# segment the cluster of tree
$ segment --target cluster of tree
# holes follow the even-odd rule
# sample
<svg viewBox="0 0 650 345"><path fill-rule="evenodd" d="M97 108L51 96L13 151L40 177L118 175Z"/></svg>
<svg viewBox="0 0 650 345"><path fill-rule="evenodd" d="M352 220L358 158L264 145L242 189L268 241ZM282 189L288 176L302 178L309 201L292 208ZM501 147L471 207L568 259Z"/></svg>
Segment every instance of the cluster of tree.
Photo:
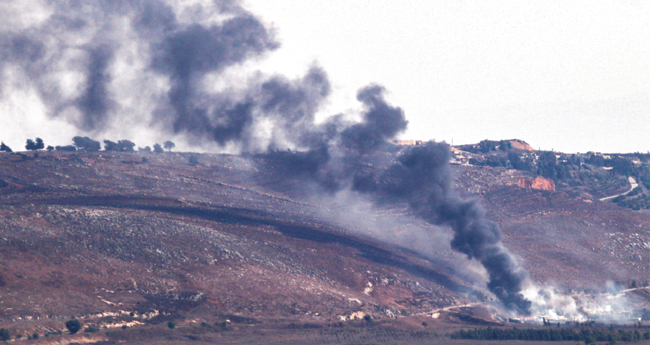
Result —
<svg viewBox="0 0 650 345"><path fill-rule="evenodd" d="M612 171L617 174L622 175L629 177L630 176L639 177L639 171L636 166L632 161L625 158L618 156L616 156L611 159L605 160L605 166L612 167Z"/></svg>
<svg viewBox="0 0 650 345"><path fill-rule="evenodd" d="M522 158L522 157L519 153L515 152L509 152L508 155L508 159L510 162L512 167L517 170L529 171L533 170L534 165L533 164L532 160L528 157Z"/></svg>
<svg viewBox="0 0 650 345"><path fill-rule="evenodd" d="M557 164L557 158L554 152L547 151L541 153L538 157L536 173L546 178L557 180L562 180L566 179L570 177L570 170L568 164Z"/></svg>
<svg viewBox="0 0 650 345"><path fill-rule="evenodd" d="M624 157L618 156L614 156L610 159L606 159L601 155L596 154L592 153L586 160L585 158L585 163L592 165L596 167L611 167L613 173L626 176L633 176L638 178L641 174L641 171L637 167L631 160ZM647 161L644 155L636 155L644 158L640 161Z"/></svg>
<svg viewBox="0 0 650 345"><path fill-rule="evenodd" d="M128 140L120 140L116 143L109 140L104 140L104 149L107 151L130 152L134 152L135 144ZM157 143L153 145L153 152L158 153L164 152L163 147L170 152L175 146L174 142L169 141L163 142L163 146ZM152 152L152 149L148 146L143 147L145 148L138 147L138 151L143 152Z"/></svg>
<svg viewBox="0 0 650 345"><path fill-rule="evenodd" d="M509 151L507 155L502 154L490 155L480 161L473 158L468 162L473 165L497 167L511 167L518 170L528 171L541 176L557 180L563 180L570 177L571 163L558 164L555 153L551 152L540 152L536 165L530 157L523 157L519 152L513 151Z"/></svg>
<svg viewBox="0 0 650 345"><path fill-rule="evenodd" d="M593 153L591 153L589 157L585 159L585 163L592 165L596 167L601 167L605 166L605 158L601 155Z"/></svg>
<svg viewBox="0 0 650 345"><path fill-rule="evenodd" d="M473 153L487 153L493 151L507 151L512 149L512 145L510 141L506 140L496 141L488 140L484 140L475 145L465 145L459 146L462 150Z"/></svg>
<svg viewBox="0 0 650 345"><path fill-rule="evenodd" d="M104 140L104 147L105 151L124 152L134 152L135 143L132 142L128 140L118 140L118 142L114 142L109 140Z"/></svg>
<svg viewBox="0 0 650 345"><path fill-rule="evenodd" d="M101 150L101 143L88 137L75 136L72 140L75 145L53 146L47 146L47 151L80 151L95 152ZM104 140L104 151L129 152L134 152L135 144L128 140L120 140L116 142L108 140ZM45 145L41 138L37 138L34 140L28 138L25 147L27 150L34 151L44 149ZM165 141L162 146L157 143L153 146L153 152L158 153L164 152L163 147L170 152L176 145L170 141ZM10 147L9 147L2 142L0 145L0 151L9 152L13 152ZM145 152L152 152L152 149L148 146L142 148L138 148L138 151Z"/></svg>
<svg viewBox="0 0 650 345"><path fill-rule="evenodd" d="M11 340L11 336L8 330L4 329L5 328L0 328L0 340L3 341L7 341ZM28 340L37 339L40 337L38 333L33 333L33 335L28 335L27 338ZM19 335L16 335L15 339L18 340L22 339L22 334L17 334Z"/></svg>
<svg viewBox="0 0 650 345"><path fill-rule="evenodd" d="M28 139L27 140L25 148L28 150L33 151L38 150L46 148L45 147L43 140L40 138L36 138L35 141Z"/></svg>
<svg viewBox="0 0 650 345"><path fill-rule="evenodd" d="M72 319L65 322L66 329L67 328L71 334L77 333L82 327L81 323L76 319ZM0 328L0 341L7 341L11 340L11 336L8 330L4 329L5 328ZM33 333L32 335L28 335L27 339L31 340L32 339L39 339L40 337L38 333ZM61 330L53 333L46 333L45 336L62 334ZM22 338L22 334L20 334L15 337L16 340L20 340Z"/></svg>
<svg viewBox="0 0 650 345"><path fill-rule="evenodd" d="M509 151L507 155L499 154L486 156L485 160L480 161L476 159L470 159L469 163L473 165L497 167L512 167L513 169L531 172L538 175L556 180L564 180L570 178L570 172L573 164L571 160L562 163L558 163L555 153L550 151L540 152L536 163L529 157L523 157L518 151Z"/></svg>
<svg viewBox="0 0 650 345"><path fill-rule="evenodd" d="M593 153L586 157L574 154L570 156L564 156L559 162L555 153L551 151L538 151L536 161L530 156L524 156L520 151L507 149L507 153L498 152L487 155L482 159L471 158L469 163L478 166L507 167L531 173L555 180L566 181L574 180L578 178L583 179L578 172L572 175L571 170L579 171L584 169L588 172L600 167L609 167L610 175L617 176L634 177L650 190L650 167L646 165L636 165L632 159L638 157L643 157L642 161L650 161L650 155L636 154L630 157L626 157L622 155L615 155L608 159L599 154ZM508 147L506 146L494 146L501 142L489 141L483 141L481 147L495 151L494 147ZM479 151L475 144L474 150Z"/></svg>
<svg viewBox="0 0 650 345"><path fill-rule="evenodd" d="M630 193L626 195L620 195L613 199L613 202L619 205L619 206L629 208L637 211L643 209L650 209L650 196L646 195L642 195L638 197L633 197L641 193L641 188L637 187ZM631 194L636 193L633 195Z"/></svg>
<svg viewBox="0 0 650 345"><path fill-rule="evenodd" d="M492 328L489 327L484 329L462 330L450 334L452 339L493 340L516 340L539 341L583 341L588 344L594 343L597 341L603 341L614 342L619 341L628 342L637 341L642 339L646 340L650 339L650 331L642 333L635 329L615 329L612 327L608 328L582 329L578 330L570 328L553 328L537 329L529 328L525 329L515 328L510 329Z"/></svg>
<svg viewBox="0 0 650 345"><path fill-rule="evenodd" d="M99 151L101 147L99 142L92 139L88 137L84 137L76 136L72 138L74 145L78 150L93 152Z"/></svg>
<svg viewBox="0 0 650 345"><path fill-rule="evenodd" d="M77 151L77 149L75 146L71 145L66 145L64 146L55 146L57 147L48 146L48 151L54 151L52 150L62 151L66 151L70 152L73 151Z"/></svg>
<svg viewBox="0 0 650 345"><path fill-rule="evenodd" d="M470 164L480 166L502 167L506 167L508 164L508 159L506 156L500 155L491 155L487 157L486 156L486 160L480 161L472 157L469 161Z"/></svg>

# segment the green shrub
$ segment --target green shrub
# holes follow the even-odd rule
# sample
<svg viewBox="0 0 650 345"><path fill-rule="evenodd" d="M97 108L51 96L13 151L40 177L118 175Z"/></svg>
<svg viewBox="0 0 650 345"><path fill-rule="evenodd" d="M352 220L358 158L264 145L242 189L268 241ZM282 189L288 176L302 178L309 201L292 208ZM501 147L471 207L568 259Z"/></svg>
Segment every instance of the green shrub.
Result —
<svg viewBox="0 0 650 345"><path fill-rule="evenodd" d="M9 333L7 329L2 328L1 330L0 328L0 340L5 341L10 340L11 338Z"/></svg>
<svg viewBox="0 0 650 345"><path fill-rule="evenodd" d="M68 321L65 324L66 328L70 331L71 334L74 334L78 332L81 328L81 322L80 324L79 320L73 319Z"/></svg>

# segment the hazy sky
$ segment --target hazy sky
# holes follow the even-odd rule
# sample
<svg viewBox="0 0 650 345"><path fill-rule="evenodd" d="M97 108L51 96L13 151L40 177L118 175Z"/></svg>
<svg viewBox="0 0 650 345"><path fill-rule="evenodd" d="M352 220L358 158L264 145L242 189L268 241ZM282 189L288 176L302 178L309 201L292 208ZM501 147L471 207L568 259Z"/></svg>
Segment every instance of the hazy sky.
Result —
<svg viewBox="0 0 650 345"><path fill-rule="evenodd" d="M243 6L272 28L282 47L235 69L249 74L259 70L300 79L313 64L321 66L329 75L334 89L326 107L320 111L319 116L359 112L356 91L372 82L386 86L390 103L403 108L410 123L402 138L444 140L455 144L474 143L484 139L523 139L536 148L569 152L621 152L650 152L650 1L471 1L303 0L243 0ZM17 71L8 67L2 71L3 84L0 90L0 139L16 149L23 149L25 138L39 136L52 145L70 144L67 138L80 134L96 135L97 139L130 139L143 146L169 139L179 140L178 149L197 149L184 145L183 140L153 128L144 129L135 122L119 122L107 133L83 133L64 118L52 119L33 86ZM0 28L12 31L38 24L49 15L47 1L35 0L30 7L21 0L0 1ZM147 113L138 94L131 91L131 80L123 65L115 64L112 71L112 92L121 93L126 102L119 105L136 113ZM211 0L169 0L180 7ZM236 71L230 81L238 81Z"/></svg>
<svg viewBox="0 0 650 345"><path fill-rule="evenodd" d="M521 138L537 148L571 152L599 151L610 152L648 152L650 148L650 1L431 1L341 0L245 0L245 6L274 27L282 47L271 54L263 64L265 70L298 76L315 60L327 71L334 85L334 92L330 106L324 113L335 113L356 105L354 97L356 89L371 82L382 84L389 90L388 100L404 109L410 122L408 131L402 138L446 140L455 144L472 143L484 139Z"/></svg>

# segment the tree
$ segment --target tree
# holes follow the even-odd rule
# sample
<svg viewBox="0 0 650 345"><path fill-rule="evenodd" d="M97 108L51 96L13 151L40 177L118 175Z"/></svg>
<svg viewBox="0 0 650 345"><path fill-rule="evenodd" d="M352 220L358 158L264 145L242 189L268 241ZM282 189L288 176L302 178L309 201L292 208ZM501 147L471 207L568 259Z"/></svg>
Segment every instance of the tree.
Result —
<svg viewBox="0 0 650 345"><path fill-rule="evenodd" d="M164 151L160 144L156 143L155 145L154 143L153 149L155 153L160 153L164 152Z"/></svg>
<svg viewBox="0 0 650 345"><path fill-rule="evenodd" d="M523 160L522 159L519 153L512 151L508 153L508 158L513 168L517 170L529 170L530 168L530 164L528 164Z"/></svg>
<svg viewBox="0 0 650 345"><path fill-rule="evenodd" d="M128 140L119 140L118 142L118 146L121 152L134 152L135 143L132 142Z"/></svg>
<svg viewBox="0 0 650 345"><path fill-rule="evenodd" d="M81 329L81 325L79 321L80 320L73 319L68 321L65 324L66 328L70 331L71 334L75 334L76 333Z"/></svg>
<svg viewBox="0 0 650 345"><path fill-rule="evenodd" d="M138 146L138 151L141 152L148 152L146 153L152 152L152 151L151 147L147 146L143 147L145 148L139 147Z"/></svg>
<svg viewBox="0 0 650 345"><path fill-rule="evenodd" d="M109 140L104 140L104 147L106 151L129 152L134 152L135 143L132 142L128 140L120 140L116 143Z"/></svg>
<svg viewBox="0 0 650 345"><path fill-rule="evenodd" d="M50 145L48 145L46 149L50 152L54 151L55 147L54 147Z"/></svg>
<svg viewBox="0 0 650 345"><path fill-rule="evenodd" d="M36 144L33 140L29 139L28 138L26 144L25 148L28 150L36 150Z"/></svg>
<svg viewBox="0 0 650 345"><path fill-rule="evenodd" d="M71 145L68 145L64 146L57 146L54 148L58 151L70 151L68 152L76 151L77 149L75 146Z"/></svg>
<svg viewBox="0 0 650 345"><path fill-rule="evenodd" d="M194 155L190 155L189 158L189 164L192 165L197 165L199 163L198 158Z"/></svg>
<svg viewBox="0 0 650 345"><path fill-rule="evenodd" d="M5 341L7 341L11 339L9 332L5 329L4 328L0 329L0 340Z"/></svg>
<svg viewBox="0 0 650 345"><path fill-rule="evenodd" d="M33 151L45 148L43 140L40 138L36 138L36 140L34 141L30 139L27 139L25 149Z"/></svg>
<svg viewBox="0 0 650 345"><path fill-rule="evenodd" d="M114 142L109 140L104 140L104 147L105 151L117 151L117 143Z"/></svg>
<svg viewBox="0 0 650 345"><path fill-rule="evenodd" d="M88 151L92 152L99 151L101 147L99 142L92 139L88 137L84 137L76 136L72 138L74 145L80 150Z"/></svg>
<svg viewBox="0 0 650 345"><path fill-rule="evenodd" d="M170 329L174 329L175 327L175 323L172 321L168 321L168 324L167 324Z"/></svg>
<svg viewBox="0 0 650 345"><path fill-rule="evenodd" d="M170 152L175 146L175 144L174 143L170 141L166 141L165 143L164 141L164 145L163 143L165 149L166 149Z"/></svg>
<svg viewBox="0 0 650 345"><path fill-rule="evenodd" d="M12 152L11 148L10 148L2 142L0 145L0 151L8 152Z"/></svg>
<svg viewBox="0 0 650 345"><path fill-rule="evenodd" d="M591 154L586 160L587 163L593 165L597 167L601 167L605 165L605 160L603 156L598 154L592 153Z"/></svg>
<svg viewBox="0 0 650 345"><path fill-rule="evenodd" d="M538 174L544 176L542 177L554 179L557 177L556 173L557 159L554 152L546 151L539 154L538 165Z"/></svg>

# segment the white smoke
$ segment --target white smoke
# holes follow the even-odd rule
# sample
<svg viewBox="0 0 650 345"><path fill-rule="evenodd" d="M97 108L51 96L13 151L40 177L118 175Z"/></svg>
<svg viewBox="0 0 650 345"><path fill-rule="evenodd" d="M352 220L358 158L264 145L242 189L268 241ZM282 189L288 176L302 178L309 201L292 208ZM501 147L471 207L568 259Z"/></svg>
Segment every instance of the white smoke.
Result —
<svg viewBox="0 0 650 345"><path fill-rule="evenodd" d="M523 291L523 295L532 302L532 309L533 321L540 322L544 319L561 322L584 322L588 321L611 322L621 322L628 321L635 317L634 305L627 294L635 289L620 290L613 282L607 282L604 292L587 292L583 291L566 293L558 291L555 287L548 285L543 286L531 282L527 288Z"/></svg>

